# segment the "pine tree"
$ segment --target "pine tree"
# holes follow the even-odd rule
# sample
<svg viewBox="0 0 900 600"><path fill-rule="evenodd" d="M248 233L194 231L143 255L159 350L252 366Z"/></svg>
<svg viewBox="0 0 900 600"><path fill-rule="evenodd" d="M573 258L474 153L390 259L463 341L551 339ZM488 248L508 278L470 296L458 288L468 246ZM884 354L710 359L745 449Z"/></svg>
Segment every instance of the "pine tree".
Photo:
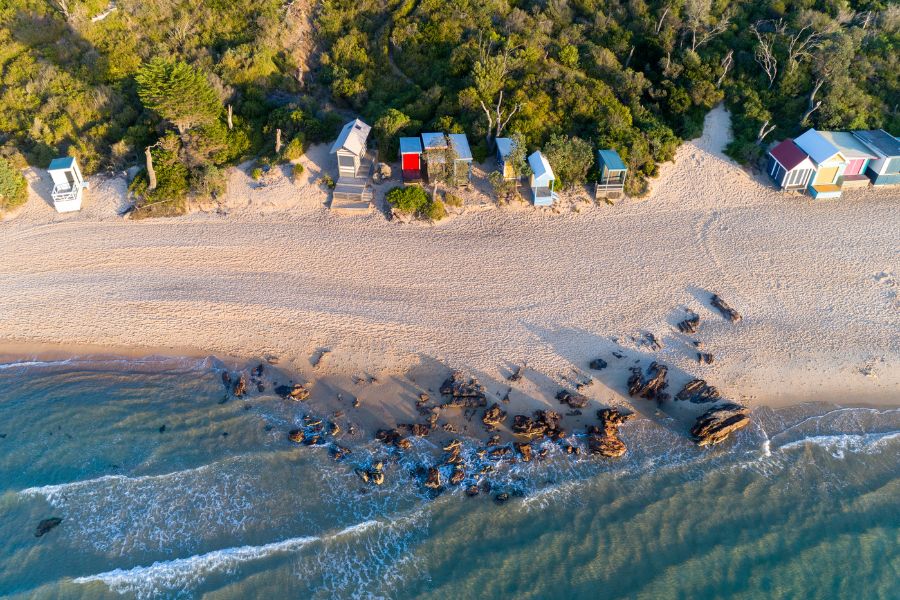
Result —
<svg viewBox="0 0 900 600"><path fill-rule="evenodd" d="M182 61L174 61L161 58L156 58L141 67L135 78L138 85L138 95L145 107L155 112L174 125L182 136L194 126L212 123L222 111L222 106L213 88L203 73Z"/></svg>

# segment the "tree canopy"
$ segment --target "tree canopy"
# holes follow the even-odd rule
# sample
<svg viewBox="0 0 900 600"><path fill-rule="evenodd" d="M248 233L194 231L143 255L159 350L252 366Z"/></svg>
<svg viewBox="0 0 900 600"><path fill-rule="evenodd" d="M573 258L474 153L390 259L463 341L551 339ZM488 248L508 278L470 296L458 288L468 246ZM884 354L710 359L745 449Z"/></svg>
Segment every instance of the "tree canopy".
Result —
<svg viewBox="0 0 900 600"><path fill-rule="evenodd" d="M212 123L221 114L222 105L210 83L202 72L183 61L166 59L157 57L142 66L135 76L138 95L145 107L153 111L172 124L183 134L194 126Z"/></svg>

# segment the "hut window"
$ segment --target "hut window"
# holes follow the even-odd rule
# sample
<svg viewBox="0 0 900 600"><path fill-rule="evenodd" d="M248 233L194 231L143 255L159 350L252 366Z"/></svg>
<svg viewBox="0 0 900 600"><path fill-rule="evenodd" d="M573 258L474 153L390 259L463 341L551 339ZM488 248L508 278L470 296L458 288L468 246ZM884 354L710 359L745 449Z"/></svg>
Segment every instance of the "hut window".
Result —
<svg viewBox="0 0 900 600"><path fill-rule="evenodd" d="M355 167L355 159L350 156L338 156L339 165L342 167Z"/></svg>

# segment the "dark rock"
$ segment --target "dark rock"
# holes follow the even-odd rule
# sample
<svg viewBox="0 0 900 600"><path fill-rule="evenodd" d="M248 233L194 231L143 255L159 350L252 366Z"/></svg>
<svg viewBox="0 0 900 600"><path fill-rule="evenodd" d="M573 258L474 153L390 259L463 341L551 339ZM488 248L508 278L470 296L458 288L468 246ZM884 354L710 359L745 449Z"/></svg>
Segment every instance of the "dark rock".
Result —
<svg viewBox="0 0 900 600"><path fill-rule="evenodd" d="M612 458L620 457L626 453L627 449L625 445L618 436L619 427L628 420L634 417L634 413L623 413L613 408L606 408L598 411L597 415L601 422L601 426L591 426L587 427L588 445L589 451L594 454Z"/></svg>
<svg viewBox="0 0 900 600"><path fill-rule="evenodd" d="M230 389L231 387L232 379L230 373L227 371L223 371L221 377L223 384L226 388L226 389Z"/></svg>
<svg viewBox="0 0 900 600"><path fill-rule="evenodd" d="M483 408L487 405L485 387L480 384L476 378L470 378L467 380L460 371L456 371L441 385L440 390L441 394L450 398L447 402L443 403L441 407Z"/></svg>
<svg viewBox="0 0 900 600"><path fill-rule="evenodd" d="M309 390L303 385L298 383L293 386L289 393L289 397L293 400L298 401L304 401L308 399L310 395Z"/></svg>
<svg viewBox="0 0 900 600"><path fill-rule="evenodd" d="M478 495L480 491L478 487L479 486L473 485L468 487L467 487L465 491L466 496L471 497L477 496Z"/></svg>
<svg viewBox="0 0 900 600"><path fill-rule="evenodd" d="M330 425L329 430L329 434L334 437L340 434L341 430L340 426L335 422L331 422Z"/></svg>
<svg viewBox="0 0 900 600"><path fill-rule="evenodd" d="M632 374L628 381L629 393L632 396L636 396L651 400L655 400L660 403L668 399L669 395L663 391L668 385L666 381L667 371L667 367L654 361L648 369L646 378L643 377L640 366L632 367L631 370Z"/></svg>
<svg viewBox="0 0 900 600"><path fill-rule="evenodd" d="M697 359L700 364L712 364L714 361L713 355L710 353L697 353Z"/></svg>
<svg viewBox="0 0 900 600"><path fill-rule="evenodd" d="M258 382L260 383L257 383L257 390L260 394L261 393L265 391L265 386L262 382Z"/></svg>
<svg viewBox="0 0 900 600"><path fill-rule="evenodd" d="M335 461L339 461L343 459L347 455L352 453L350 449L342 446L337 445L331 448L330 452Z"/></svg>
<svg viewBox="0 0 900 600"><path fill-rule="evenodd" d="M506 412L502 411L497 403L493 403L485 412L482 418L482 422L483 422L488 431L494 431L500 427L507 416Z"/></svg>
<svg viewBox="0 0 900 600"><path fill-rule="evenodd" d="M246 379L242 374L236 382L233 389L233 395L238 398L242 397L246 392L247 384Z"/></svg>
<svg viewBox="0 0 900 600"><path fill-rule="evenodd" d="M45 519L41 520L38 524L35 531L35 537L41 537L62 523L62 519L57 517L52 517Z"/></svg>
<svg viewBox="0 0 900 600"><path fill-rule="evenodd" d="M501 442L501 436L496 434L491 436L488 440L487 445L490 446L495 446L500 444Z"/></svg>
<svg viewBox="0 0 900 600"><path fill-rule="evenodd" d="M495 494L494 499L495 503L500 504L502 504L508 501L510 497L511 496L507 493L500 493L496 495Z"/></svg>
<svg viewBox="0 0 900 600"><path fill-rule="evenodd" d="M442 480L440 471L435 467L430 467L428 471L425 483L424 482L425 487L432 489L438 489L442 487Z"/></svg>
<svg viewBox="0 0 900 600"><path fill-rule="evenodd" d="M376 439L388 445L390 445L402 450L411 448L411 444L408 439L404 438L400 432L396 429L391 430L378 430L376 434Z"/></svg>
<svg viewBox="0 0 900 600"><path fill-rule="evenodd" d="M556 398L561 404L566 404L572 408L577 409L586 407L589 402L588 398L582 394L578 393L573 393L566 390L562 390L557 393Z"/></svg>
<svg viewBox="0 0 900 600"><path fill-rule="evenodd" d="M705 403L714 402L720 399L720 393L715 387L708 385L703 379L694 379L685 384L681 390L675 395L675 399L680 401L687 400L693 403Z"/></svg>
<svg viewBox="0 0 900 600"><path fill-rule="evenodd" d="M605 369L608 365L606 361L600 358L596 358L589 363L589 368L593 370L601 370Z"/></svg>
<svg viewBox="0 0 900 600"><path fill-rule="evenodd" d="M303 443L305 438L305 433L303 429L294 429L289 431L288 436L290 441L296 443Z"/></svg>
<svg viewBox="0 0 900 600"><path fill-rule="evenodd" d="M530 444L526 443L516 442L514 445L516 449L521 456L523 462L530 462L532 458L532 448Z"/></svg>
<svg viewBox="0 0 900 600"><path fill-rule="evenodd" d="M490 451L489 450L489 455L493 458L498 459L503 457L511 453L511 449L507 446L501 446Z"/></svg>
<svg viewBox="0 0 900 600"><path fill-rule="evenodd" d="M459 485L465 479L466 473L464 468L458 465L454 470L448 482L452 485Z"/></svg>
<svg viewBox="0 0 900 600"><path fill-rule="evenodd" d="M412 435L416 437L427 437L431 432L431 425L416 423L414 424L399 424L397 429L409 432Z"/></svg>
<svg viewBox="0 0 900 600"><path fill-rule="evenodd" d="M692 334L696 332L700 322L700 317L697 313L689 312L689 316L677 324L679 331L686 334Z"/></svg>
<svg viewBox="0 0 900 600"><path fill-rule="evenodd" d="M535 411L532 418L524 415L515 415L513 423L512 430L515 434L528 439L533 439L546 436L552 439L559 439L565 436L565 432L559 427L561 416L554 411Z"/></svg>
<svg viewBox="0 0 900 600"><path fill-rule="evenodd" d="M255 378L259 378L263 375L264 371L264 365L260 363L251 372L251 377Z"/></svg>
<svg viewBox="0 0 900 600"><path fill-rule="evenodd" d="M159 427L159 433L164 433L166 430L166 426L164 423L163 425Z"/></svg>
<svg viewBox="0 0 900 600"><path fill-rule="evenodd" d="M691 435L699 446L715 445L727 439L731 433L748 425L750 421L748 408L734 403L730 403L712 408L697 418L695 423L691 430Z"/></svg>
<svg viewBox="0 0 900 600"><path fill-rule="evenodd" d="M525 364L518 366L515 370L507 379L512 382L517 382L521 380L524 374L526 366Z"/></svg>
<svg viewBox="0 0 900 600"><path fill-rule="evenodd" d="M717 294L713 294L711 298L711 305L715 308L726 318L732 322L737 322L742 319L741 315L731 307L719 296Z"/></svg>

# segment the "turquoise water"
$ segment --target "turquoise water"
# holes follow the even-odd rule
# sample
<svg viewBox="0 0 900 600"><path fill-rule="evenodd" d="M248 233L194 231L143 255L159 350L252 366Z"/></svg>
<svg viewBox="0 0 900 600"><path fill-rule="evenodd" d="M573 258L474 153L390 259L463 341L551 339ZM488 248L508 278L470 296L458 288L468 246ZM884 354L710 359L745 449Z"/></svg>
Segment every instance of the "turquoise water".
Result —
<svg viewBox="0 0 900 600"><path fill-rule="evenodd" d="M485 496L466 498L459 490L429 497L408 475L429 450L425 439L407 457L387 462L385 487L365 488L352 469L370 458L366 449L357 450L346 463L335 463L322 448L292 447L283 432L300 421L302 406L265 394L224 402L218 366L215 360L73 361L0 365L0 596L18 598L485 598L898 598L900 575L900 408L846 408L821 404L755 411L754 424L723 446L705 451L694 446L677 426L643 420L628 422L621 431L630 453L620 461L574 460L553 451L545 461L502 467L494 477L494 488L515 496L502 506ZM44 537L35 537L36 523L51 516L64 520ZM384 455L383 447L372 445L369 451Z"/></svg>

